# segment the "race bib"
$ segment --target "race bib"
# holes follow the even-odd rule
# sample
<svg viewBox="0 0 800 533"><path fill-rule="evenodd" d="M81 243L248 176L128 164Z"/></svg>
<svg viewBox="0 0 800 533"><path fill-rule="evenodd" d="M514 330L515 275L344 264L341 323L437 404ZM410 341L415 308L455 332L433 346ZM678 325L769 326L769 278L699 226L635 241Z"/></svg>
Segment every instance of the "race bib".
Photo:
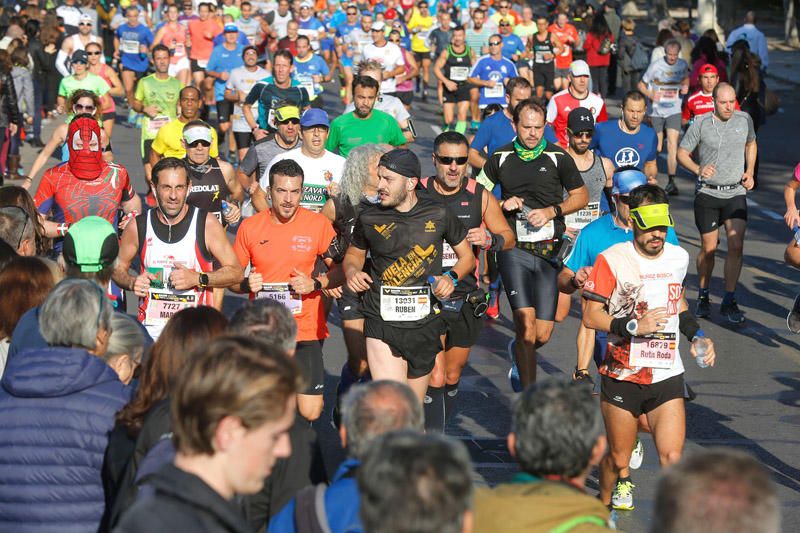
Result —
<svg viewBox="0 0 800 533"><path fill-rule="evenodd" d="M680 101L680 86L656 86L656 95L658 95L658 99L654 104L657 108L664 109L671 109L679 105Z"/></svg>
<svg viewBox="0 0 800 533"><path fill-rule="evenodd" d="M160 115L149 119L147 129L147 133L151 135L156 135L160 129L164 127L170 120L169 116Z"/></svg>
<svg viewBox="0 0 800 533"><path fill-rule="evenodd" d="M442 265L443 269L452 267L456 264L458 259L456 254L452 247L446 242L443 243Z"/></svg>
<svg viewBox="0 0 800 533"><path fill-rule="evenodd" d="M322 211L321 210L328 198L327 189L325 185L304 184L303 189L303 195L300 202L301 206L316 212Z"/></svg>
<svg viewBox="0 0 800 533"><path fill-rule="evenodd" d="M294 315L299 315L302 311L302 296L290 290L289 283L271 283L267 284L263 284L262 289L254 296L258 299L266 298L274 300L284 305Z"/></svg>
<svg viewBox="0 0 800 533"><path fill-rule="evenodd" d="M629 363L630 367L642 367L667 369L672 368L677 354L677 348L678 344L675 333L655 333L647 337L633 337L631 341Z"/></svg>
<svg viewBox="0 0 800 533"><path fill-rule="evenodd" d="M180 44L176 44L173 55L175 58L181 58L186 56L186 52L185 45L181 43Z"/></svg>
<svg viewBox="0 0 800 533"><path fill-rule="evenodd" d="M598 218L600 214L600 202L591 202L583 209L571 214L565 216L565 221L567 228L578 229L582 229L587 225Z"/></svg>
<svg viewBox="0 0 800 533"><path fill-rule="evenodd" d="M496 85L490 88L484 88L484 94L486 98L503 98L505 95L505 89L502 83L497 83Z"/></svg>
<svg viewBox="0 0 800 533"><path fill-rule="evenodd" d="M382 286L380 290L380 306L381 316L383 320L395 322L408 322L421 320L430 315L430 291L428 286L404 287L392 287Z"/></svg>
<svg viewBox="0 0 800 533"><path fill-rule="evenodd" d="M206 68L208 63L208 59L204 59L206 60L198 60L196 61L198 66L201 68L205 69Z"/></svg>
<svg viewBox="0 0 800 533"><path fill-rule="evenodd" d="M196 294L189 292L185 294L165 291L158 291L150 290L148 301L146 308L144 326L162 326L166 324L172 316L184 309L197 306Z"/></svg>
<svg viewBox="0 0 800 533"><path fill-rule="evenodd" d="M522 213L518 213L517 216L516 223L517 241L522 242L538 242L553 239L555 233L554 228L554 224L552 220L548 221L545 225L540 228L537 228L532 225Z"/></svg>
<svg viewBox="0 0 800 533"><path fill-rule="evenodd" d="M313 80L310 76L306 76L297 79L301 83L301 87L305 88L310 98L312 98L316 95L315 84Z"/></svg>
<svg viewBox="0 0 800 533"><path fill-rule="evenodd" d="M120 42L120 51L124 53L136 54L140 53L140 44L138 40L134 40L122 39Z"/></svg>
<svg viewBox="0 0 800 533"><path fill-rule="evenodd" d="M450 80L457 82L465 81L469 75L470 67L462 66L454 66L450 68Z"/></svg>

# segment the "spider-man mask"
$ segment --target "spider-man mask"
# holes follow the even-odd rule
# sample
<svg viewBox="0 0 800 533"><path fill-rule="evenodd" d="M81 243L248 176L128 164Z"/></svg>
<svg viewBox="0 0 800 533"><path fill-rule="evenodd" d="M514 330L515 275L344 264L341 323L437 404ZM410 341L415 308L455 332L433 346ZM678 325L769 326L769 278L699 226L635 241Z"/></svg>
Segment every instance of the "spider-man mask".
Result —
<svg viewBox="0 0 800 533"><path fill-rule="evenodd" d="M99 176L103 168L103 163L101 147L101 131L97 120L85 117L73 119L68 128L67 143L70 153L68 164L71 172L76 178L84 180L93 180Z"/></svg>

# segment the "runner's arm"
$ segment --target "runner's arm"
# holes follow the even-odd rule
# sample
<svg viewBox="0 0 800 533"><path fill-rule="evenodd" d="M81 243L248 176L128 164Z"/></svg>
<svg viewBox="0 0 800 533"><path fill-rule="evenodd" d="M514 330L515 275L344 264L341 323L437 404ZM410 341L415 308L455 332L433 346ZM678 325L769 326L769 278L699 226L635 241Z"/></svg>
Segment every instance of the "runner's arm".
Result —
<svg viewBox="0 0 800 533"><path fill-rule="evenodd" d="M743 183L746 188L750 189L752 185L752 182L755 171L755 166L757 158L757 143L755 139L745 144L745 173L743 176ZM749 188L745 182L749 180L750 186Z"/></svg>
<svg viewBox="0 0 800 533"><path fill-rule="evenodd" d="M798 189L800 189L800 182L793 178L784 186L784 199L786 207L786 211L784 218L790 229L792 229L800 223L800 215L796 203L796 194Z"/></svg>
<svg viewBox="0 0 800 533"><path fill-rule="evenodd" d="M334 200L330 197L323 206L321 210L321 214L325 216L332 224L335 220L336 212Z"/></svg>
<svg viewBox="0 0 800 533"><path fill-rule="evenodd" d="M64 143L68 126L65 124L61 124L54 132L43 149L39 153L36 159L32 165L29 174L31 180L34 179L39 172L47 163L50 157L54 152L57 146L61 145Z"/></svg>
<svg viewBox="0 0 800 533"><path fill-rule="evenodd" d="M450 81L444 75L442 71L446 63L448 53L445 49L439 56L435 62L433 67L433 71L436 78L444 84Z"/></svg>
<svg viewBox="0 0 800 533"><path fill-rule="evenodd" d="M141 200L138 194L134 194L130 199L125 201L121 202L121 207L124 213L127 214L132 212L136 212L138 214L142 212L142 205Z"/></svg>
<svg viewBox="0 0 800 533"><path fill-rule="evenodd" d="M610 159L605 157L601 157L601 160L606 178L605 187L613 187L613 176L615 169L614 163ZM646 169L647 162L645 166ZM644 173L647 175L647 172Z"/></svg>
<svg viewBox="0 0 800 533"><path fill-rule="evenodd" d="M657 160L653 158L653 160L645 162L643 169L644 173L647 178L649 183L656 184L656 180L658 172L657 165ZM607 186L611 186L610 182ZM613 177L613 170L611 175Z"/></svg>
<svg viewBox="0 0 800 533"><path fill-rule="evenodd" d="M681 166L682 166L695 176L699 176L701 171L700 166L694 160L690 151L683 147L679 147L677 153L677 160Z"/></svg>
<svg viewBox="0 0 800 533"><path fill-rule="evenodd" d="M119 286L126 290L134 290L134 284L139 276L131 275L130 272L131 263L135 257L138 251L138 228L137 223L135 220L128 224L122 234L119 246L119 251L112 276L113 281Z"/></svg>
<svg viewBox="0 0 800 533"><path fill-rule="evenodd" d="M586 207L588 203L588 190L585 185L568 191L568 197L560 204L562 212L562 214L570 214Z"/></svg>
<svg viewBox="0 0 800 533"><path fill-rule="evenodd" d="M235 168L230 163L223 161L219 161L220 167L227 186L230 192L230 197L236 201L241 203L245 198L244 191L240 183L237 179Z"/></svg>
<svg viewBox="0 0 800 533"><path fill-rule="evenodd" d="M207 273L209 278L209 287L218 287L222 288L229 287L239 282L243 277L244 270L240 265L239 261L227 237L225 230L214 214L208 213L206 218L205 235L207 247L212 256L220 263L221 267L215 271Z"/></svg>
<svg viewBox="0 0 800 533"><path fill-rule="evenodd" d="M488 190L484 189L483 195L486 205L483 218L486 227L492 235L492 244L489 249L496 252L512 249L516 244L515 236L504 215L498 201ZM502 238L502 244L499 243Z"/></svg>
<svg viewBox="0 0 800 533"><path fill-rule="evenodd" d="M125 91L121 81L119 77L116 72L112 68L106 69L106 74L112 86L109 90L108 95L115 97L121 97L125 95Z"/></svg>
<svg viewBox="0 0 800 533"><path fill-rule="evenodd" d="M462 279L467 276L475 270L475 257L470 244L465 237L462 241L455 245L451 244L451 246L457 257L457 261L455 265L449 269L458 275L458 279Z"/></svg>
<svg viewBox="0 0 800 533"><path fill-rule="evenodd" d="M470 165L478 169L482 169L488 159L480 152L476 148L470 147L468 152L469 162Z"/></svg>

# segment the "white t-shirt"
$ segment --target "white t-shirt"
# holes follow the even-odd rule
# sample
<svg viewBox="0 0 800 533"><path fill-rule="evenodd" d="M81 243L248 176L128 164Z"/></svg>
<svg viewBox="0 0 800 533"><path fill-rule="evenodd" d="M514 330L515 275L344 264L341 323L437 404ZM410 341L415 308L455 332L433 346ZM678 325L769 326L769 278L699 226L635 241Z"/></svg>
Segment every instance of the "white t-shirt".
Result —
<svg viewBox="0 0 800 533"><path fill-rule="evenodd" d="M660 97L658 102L650 101L648 115L663 118L681 113L682 98L680 92L682 80L688 76L689 72L688 64L684 60L679 58L674 65L669 65L664 57L651 63L641 79L651 90L655 90Z"/></svg>
<svg viewBox="0 0 800 533"><path fill-rule="evenodd" d="M304 172L304 178L303 195L299 205L318 212L328 199L326 188L331 182L340 183L345 163L345 158L326 150L323 156L319 158L314 158L304 155L301 148L296 148L278 155L270 162L260 180L261 187L267 192L269 184L269 171L276 162L287 159L291 159L298 163Z"/></svg>
<svg viewBox="0 0 800 533"><path fill-rule="evenodd" d="M391 115L398 123L410 118L410 114L399 98L395 96L381 94L378 97L373 108ZM349 103L346 107L343 113L345 114L354 111L355 108L353 103Z"/></svg>
<svg viewBox="0 0 800 533"><path fill-rule="evenodd" d="M247 95L255 84L269 75L268 71L259 66L255 71L249 71L246 67L242 66L232 70L226 85L226 89L228 89L240 91ZM237 102L234 106L232 118L232 130L235 132L247 133L251 131L250 127L243 116L241 105ZM257 121L258 111L258 106L252 106L252 112Z"/></svg>
<svg viewBox="0 0 800 533"><path fill-rule="evenodd" d="M376 61L383 66L384 73L395 70L399 66L404 65L403 55L399 47L393 43L387 42L383 47L379 47L374 44L369 44L364 47L363 56L363 60L372 60ZM392 77L382 81L380 88L380 93L394 93L396 90L396 78Z"/></svg>

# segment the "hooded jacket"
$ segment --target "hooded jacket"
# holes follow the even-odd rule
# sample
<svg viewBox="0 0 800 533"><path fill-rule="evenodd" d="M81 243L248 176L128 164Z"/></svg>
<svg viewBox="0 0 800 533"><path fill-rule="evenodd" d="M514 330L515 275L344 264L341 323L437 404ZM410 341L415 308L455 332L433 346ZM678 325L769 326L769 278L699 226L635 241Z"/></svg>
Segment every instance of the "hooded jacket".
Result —
<svg viewBox="0 0 800 533"><path fill-rule="evenodd" d="M120 382L115 371L100 358L92 355L82 348L48 347L23 351L10 358L0 385L0 525L0 531L28 532L84 532L97 530L104 508L104 496L101 474L104 452L116 413L130 399L129 389Z"/></svg>

